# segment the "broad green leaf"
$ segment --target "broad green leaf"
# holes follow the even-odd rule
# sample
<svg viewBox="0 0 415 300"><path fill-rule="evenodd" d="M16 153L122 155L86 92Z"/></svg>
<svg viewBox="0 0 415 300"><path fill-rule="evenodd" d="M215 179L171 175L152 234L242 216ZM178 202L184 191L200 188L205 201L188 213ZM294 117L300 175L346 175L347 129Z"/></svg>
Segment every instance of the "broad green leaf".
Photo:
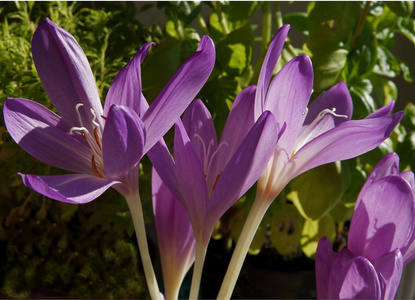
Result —
<svg viewBox="0 0 415 300"><path fill-rule="evenodd" d="M381 45L379 45L377 51L377 63L374 67L373 72L380 75L386 76L392 78L396 77L399 73L400 69L399 63L392 53L385 47Z"/></svg>
<svg viewBox="0 0 415 300"><path fill-rule="evenodd" d="M325 235L329 240L334 241L336 230L334 221L330 214L328 214L320 220L311 221L313 220L306 220L302 232L302 236L300 242L303 251L306 256L310 258L314 258L319 240Z"/></svg>
<svg viewBox="0 0 415 300"><path fill-rule="evenodd" d="M348 72L348 77L349 81L353 76L364 78L371 72L376 62L377 58L377 42L372 30L369 26L365 26L362 33L356 41L356 47L351 51L347 60Z"/></svg>
<svg viewBox="0 0 415 300"><path fill-rule="evenodd" d="M415 170L415 132L413 131L404 136L404 139L397 144L396 151L398 154L400 158L400 163L402 167L410 166L411 170Z"/></svg>
<svg viewBox="0 0 415 300"><path fill-rule="evenodd" d="M309 37L308 35L307 46L313 53L317 53L324 49L330 49L329 52L333 51L340 48L345 48L353 36L353 33L358 22L361 12L360 2L336 2L326 1L322 2L316 1L309 12L308 21Z"/></svg>
<svg viewBox="0 0 415 300"><path fill-rule="evenodd" d="M382 2L389 7L389 9L397 15L401 17L410 17L413 11L413 1L384 1L386 2Z"/></svg>
<svg viewBox="0 0 415 300"><path fill-rule="evenodd" d="M350 220L353 214L354 210L354 205L355 201L353 204L345 204L341 202L339 202L330 212L330 214L335 222L340 223L342 223L348 220Z"/></svg>
<svg viewBox="0 0 415 300"><path fill-rule="evenodd" d="M338 203L341 192L341 181L338 168L335 163L330 163L310 170L300 175L291 181L290 186L291 189L290 198L298 210L305 219L318 220L324 216Z"/></svg>
<svg viewBox="0 0 415 300"><path fill-rule="evenodd" d="M342 161L341 164L342 165L341 172L341 177L347 177L351 180L342 180L345 186L343 187L344 191L339 202L347 207L353 206L362 187L367 177L366 171L362 169L361 165L357 163L356 159L349 159L351 160Z"/></svg>
<svg viewBox="0 0 415 300"><path fill-rule="evenodd" d="M406 18L401 18L403 19L399 19L398 24L400 31L403 34L414 44L415 44L415 21L414 19Z"/></svg>
<svg viewBox="0 0 415 300"><path fill-rule="evenodd" d="M405 108L404 111L404 115L402 119L401 124L403 124L408 131L415 131L415 104L411 103L408 103Z"/></svg>
<svg viewBox="0 0 415 300"><path fill-rule="evenodd" d="M303 33L303 34L308 35L309 31L308 32L307 14L303 12L294 12L292 13L288 13L283 15L283 23L286 24L290 24L290 26L297 29Z"/></svg>
<svg viewBox="0 0 415 300"><path fill-rule="evenodd" d="M327 48L313 54L311 58L313 63L314 73L314 88L317 92L328 88L332 86L338 82L339 75L340 75L347 61L348 51L344 49L339 49L332 51Z"/></svg>
<svg viewBox="0 0 415 300"><path fill-rule="evenodd" d="M247 69L251 64L253 49L254 40L254 36L250 26L246 25L232 32L223 39L217 44L217 58L220 68L227 74L231 76L241 76Z"/></svg>
<svg viewBox="0 0 415 300"><path fill-rule="evenodd" d="M361 80L360 78L355 78L350 82L348 82L349 89L353 102L354 107L353 112L353 119L362 119L375 111L377 107L375 101L372 96L373 87L370 80L366 79Z"/></svg>
<svg viewBox="0 0 415 300"><path fill-rule="evenodd" d="M281 197L280 201L276 200L271 206L271 208L273 215L271 220L270 237L271 242L279 253L284 256L289 255L297 251L299 247L304 220L294 205Z"/></svg>

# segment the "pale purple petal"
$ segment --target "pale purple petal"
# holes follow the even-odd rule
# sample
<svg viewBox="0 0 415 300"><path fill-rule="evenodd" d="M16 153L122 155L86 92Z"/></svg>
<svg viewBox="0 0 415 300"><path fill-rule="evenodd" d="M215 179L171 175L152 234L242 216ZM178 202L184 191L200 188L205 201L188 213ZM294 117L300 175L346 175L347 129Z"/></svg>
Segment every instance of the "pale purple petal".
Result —
<svg viewBox="0 0 415 300"><path fill-rule="evenodd" d="M94 200L98 197L110 187L118 183L116 182L91 175L83 174L71 174L59 175L41 176L20 174L25 185L35 191L49 198L63 202L75 204L80 204L87 203Z"/></svg>
<svg viewBox="0 0 415 300"><path fill-rule="evenodd" d="M45 163L53 166L71 171L82 173L93 174L91 166L91 151L79 134L75 132L70 135L70 126L59 116L40 104L31 100L7 98L5 102L3 111L5 123L9 133L18 145L24 150L37 159Z"/></svg>
<svg viewBox="0 0 415 300"><path fill-rule="evenodd" d="M363 257L358 257L348 260L341 269L334 269L334 265L331 271L332 276L330 277L328 298L335 299L381 299L381 288L377 272L369 260Z"/></svg>
<svg viewBox="0 0 415 300"><path fill-rule="evenodd" d="M276 120L282 128L284 121L286 124L286 128L278 143L279 147L291 152L294 147L295 141L301 130L306 114L307 106L312 92L313 82L313 71L310 58L305 55L301 55L294 58L283 67L277 74L272 81L268 92L265 104L265 110L269 110L273 113Z"/></svg>
<svg viewBox="0 0 415 300"><path fill-rule="evenodd" d="M186 210L182 205L172 194L158 175L153 167L152 179L153 209L162 268L166 294L171 295L167 290L173 288L179 287L185 275L193 263L195 258L195 240L189 218Z"/></svg>
<svg viewBox="0 0 415 300"><path fill-rule="evenodd" d="M221 150L221 154L216 159L212 168L216 170L221 166L226 165L229 161L255 123L254 109L255 103L255 98L256 86L249 86L240 92L237 96L233 104L227 119L220 141L220 143L227 143Z"/></svg>
<svg viewBox="0 0 415 300"><path fill-rule="evenodd" d="M138 163L142 156L145 142L145 132L143 123L136 112L130 108L123 106L112 105L108 114L102 140L103 154L103 158L106 175L112 179L119 179L120 177L125 175Z"/></svg>
<svg viewBox="0 0 415 300"><path fill-rule="evenodd" d="M258 119L259 117L265 109L264 104L268 88L275 66L281 54L288 32L290 28L290 25L284 25L276 32L268 48L266 55L264 59L258 80L255 101L255 119Z"/></svg>
<svg viewBox="0 0 415 300"><path fill-rule="evenodd" d="M213 120L210 113L206 107L200 99L196 99L196 100L192 102L186 110L183 117L183 124L189 137L191 142L203 164L208 164L208 160L211 153L215 152L217 148L217 140L216 131L214 125Z"/></svg>
<svg viewBox="0 0 415 300"><path fill-rule="evenodd" d="M329 277L332 263L335 258L337 254L332 251L332 243L328 239L328 238L324 236L320 240L317 247L316 254L315 263L316 285L317 299L328 299L328 289Z"/></svg>
<svg viewBox="0 0 415 300"><path fill-rule="evenodd" d="M175 161L177 169L177 177L183 197L178 198L187 209L195 234L197 240L201 236L196 236L201 232L199 227L205 227L204 220L209 200L204 171L200 160L197 155L196 151L192 145L181 121L176 122L175 130L174 147Z"/></svg>
<svg viewBox="0 0 415 300"><path fill-rule="evenodd" d="M397 249L386 254L374 262L374 266L376 270L385 280L386 284L382 288L382 299L394 299L399 285L402 273L403 265L403 261L401 252Z"/></svg>
<svg viewBox="0 0 415 300"><path fill-rule="evenodd" d="M147 139L144 154L166 133L177 120L189 104L194 99L209 77L215 62L215 51L213 42L208 36L204 36L201 41L197 50L179 69L163 89L151 105L142 118L147 132Z"/></svg>
<svg viewBox="0 0 415 300"><path fill-rule="evenodd" d="M169 151L165 143L164 139L162 139L152 147L147 154L153 166L156 170L158 174L169 189L172 193L176 199L182 199L183 196L181 192L180 185L177 174L176 170L176 166L172 156Z"/></svg>
<svg viewBox="0 0 415 300"><path fill-rule="evenodd" d="M261 116L250 131L222 172L218 174L217 184L213 186L213 190L209 207L208 224L213 225L226 210L256 182L266 166L272 154L278 139L278 126L272 114L267 110Z"/></svg>
<svg viewBox="0 0 415 300"><path fill-rule="evenodd" d="M414 199L411 187L406 180L402 179L399 175L391 175L386 177L379 179L365 189L363 194L359 194L360 201L359 206L355 208L349 232L348 243L348 249L356 255L360 255L365 257L374 262L385 254L397 249L405 247L413 236L415 221Z"/></svg>
<svg viewBox="0 0 415 300"><path fill-rule="evenodd" d="M142 98L142 92L141 69L141 64L144 60L150 47L155 43L150 42L143 45L131 61L124 67L120 70L114 79L110 87L105 101L104 112L104 116L107 116L110 108L113 104L126 106L134 110L139 115Z"/></svg>
<svg viewBox="0 0 415 300"><path fill-rule="evenodd" d="M94 77L87 59L83 51L73 36L63 29L57 26L47 18L39 24L34 34L32 42L32 51L35 65L43 86L54 106L62 117L72 126L80 126L77 113L75 107L78 103L83 103L84 107L80 111L84 120L93 118L90 111L91 108L97 116L102 116L102 108ZM91 124L85 124L85 127L92 132ZM103 123L101 118L97 118L97 122L102 126Z"/></svg>
<svg viewBox="0 0 415 300"><path fill-rule="evenodd" d="M391 102L384 106L379 109L366 117L366 119L377 118L386 116L390 115L392 111L395 104L395 101L391 101Z"/></svg>
<svg viewBox="0 0 415 300"><path fill-rule="evenodd" d="M391 135L393 130L400 121L403 113L399 112L389 116L371 119L355 120L346 122L312 140L300 149L290 160L285 169L289 177L292 178L310 169L323 164L353 158L369 151L375 148Z"/></svg>

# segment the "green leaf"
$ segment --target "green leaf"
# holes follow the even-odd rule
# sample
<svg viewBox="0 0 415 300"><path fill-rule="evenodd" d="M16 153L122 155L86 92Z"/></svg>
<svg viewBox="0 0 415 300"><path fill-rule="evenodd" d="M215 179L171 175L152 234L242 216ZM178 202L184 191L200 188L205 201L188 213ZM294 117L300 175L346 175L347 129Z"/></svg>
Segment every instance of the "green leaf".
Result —
<svg viewBox="0 0 415 300"><path fill-rule="evenodd" d="M297 29L303 33L303 34L308 35L309 31L308 30L308 25L307 14L304 12L294 12L292 13L288 13L284 15L283 16L283 23L286 24L290 24L290 26Z"/></svg>
<svg viewBox="0 0 415 300"><path fill-rule="evenodd" d="M348 82L349 87L349 91L351 95L353 102L354 107L353 112L353 119L362 119L376 110L376 104L371 94L373 90L373 87L370 80L357 78L356 77L350 82Z"/></svg>
<svg viewBox="0 0 415 300"><path fill-rule="evenodd" d="M254 40L254 36L252 30L250 26L246 25L232 32L223 39L217 44L217 58L220 68L227 74L231 76L241 76L247 69L251 65L253 49Z"/></svg>
<svg viewBox="0 0 415 300"><path fill-rule="evenodd" d="M390 51L385 47L381 45L379 45L377 51L377 63L374 68L373 71L374 73L392 78L396 77L399 74L400 70L400 66L398 61Z"/></svg>
<svg viewBox="0 0 415 300"><path fill-rule="evenodd" d="M398 26L400 30L400 32L404 35L414 44L415 44L415 20L410 18L400 18L398 22Z"/></svg>
<svg viewBox="0 0 415 300"><path fill-rule="evenodd" d="M300 175L291 181L290 185L291 191L289 195L294 204L303 217L307 219L316 220L320 219L325 215L338 203L341 192L341 180L339 174L339 170L335 163L330 163L310 170Z"/></svg>
<svg viewBox="0 0 415 300"><path fill-rule="evenodd" d="M280 254L284 256L292 254L298 250L301 237L301 233L304 222L304 220L298 211L292 203L281 198L280 200L277 199L271 206L273 216L271 220L270 235L270 240Z"/></svg>
<svg viewBox="0 0 415 300"><path fill-rule="evenodd" d="M410 17L413 11L413 1L384 1L386 2L382 2L389 7L389 9L397 15L401 17Z"/></svg>
<svg viewBox="0 0 415 300"><path fill-rule="evenodd" d="M314 221L310 220L306 220L302 232L302 236L300 242L303 251L306 256L310 258L314 258L319 240L325 235L329 240L334 241L336 233L336 229L334 221L330 214L327 214L326 216L319 220Z"/></svg>

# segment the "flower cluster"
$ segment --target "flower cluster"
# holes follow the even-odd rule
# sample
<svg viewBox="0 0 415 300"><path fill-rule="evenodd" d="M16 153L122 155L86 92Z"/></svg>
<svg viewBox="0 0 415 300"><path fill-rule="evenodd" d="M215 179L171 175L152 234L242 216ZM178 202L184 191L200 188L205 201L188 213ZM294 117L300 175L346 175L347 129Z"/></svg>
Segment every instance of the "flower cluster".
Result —
<svg viewBox="0 0 415 300"><path fill-rule="evenodd" d="M32 100L8 98L4 105L4 117L9 134L23 149L42 162L75 173L50 176L20 174L27 187L58 201L79 204L91 202L111 186L125 197L131 211L150 294L153 299L161 298L148 250L139 190L139 167L141 158L147 154L154 168L152 175L153 205L166 298L177 299L181 281L195 261L190 298L198 298L205 254L213 230L220 217L257 181L257 195L237 245L218 298L229 298L248 248L265 211L291 179L316 166L358 156L375 148L389 136L402 117L402 112L392 114L393 102L361 120L352 120L352 101L345 83L340 82L319 96L309 105L313 82L313 69L308 55L297 56L288 63L272 78L275 66L280 55L290 27L286 24L274 36L264 60L257 84L243 89L234 101L219 142L211 114L201 100L195 98L208 79L215 63L215 48L209 36L203 36L195 53L187 59L150 105L144 97L141 82L141 65L153 43L143 45L134 57L115 77L102 107L88 61L80 46L70 34L47 19L40 23L33 37L32 48L34 61L44 88L59 115ZM337 254L331 252L331 243L325 239L320 242L316 264L319 297L389 297L395 294L403 265L415 256L412 243L415 237L413 186L413 173L398 173L397 158L392 155L385 158L375 169L360 193L351 227L348 248ZM173 125L175 129L173 155L162 138Z"/></svg>
<svg viewBox="0 0 415 300"><path fill-rule="evenodd" d="M415 220L414 175L410 170L399 174L399 158L394 152L387 155L376 165L363 187L358 197L350 227L347 247L337 253L333 252L331 242L325 237L320 240L316 255L316 266L317 294L319 299L353 299L357 298L378 299L394 299L400 280L403 266L415 257Z"/></svg>

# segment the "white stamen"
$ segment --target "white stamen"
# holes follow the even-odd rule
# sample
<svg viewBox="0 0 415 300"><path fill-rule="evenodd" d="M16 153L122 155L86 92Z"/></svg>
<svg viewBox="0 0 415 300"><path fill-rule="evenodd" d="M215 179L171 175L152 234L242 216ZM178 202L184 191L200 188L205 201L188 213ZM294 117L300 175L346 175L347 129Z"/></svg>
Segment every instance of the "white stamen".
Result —
<svg viewBox="0 0 415 300"><path fill-rule="evenodd" d="M324 120L324 117L328 114L329 114L335 117L345 118L349 117L346 115L335 114L336 108L333 107L330 111L330 109L325 109L321 111L318 115L305 129L297 138L295 144L293 151L290 158L301 148L310 141L315 138L319 135L323 133L324 132L319 132L318 130L323 125L319 124Z"/></svg>

